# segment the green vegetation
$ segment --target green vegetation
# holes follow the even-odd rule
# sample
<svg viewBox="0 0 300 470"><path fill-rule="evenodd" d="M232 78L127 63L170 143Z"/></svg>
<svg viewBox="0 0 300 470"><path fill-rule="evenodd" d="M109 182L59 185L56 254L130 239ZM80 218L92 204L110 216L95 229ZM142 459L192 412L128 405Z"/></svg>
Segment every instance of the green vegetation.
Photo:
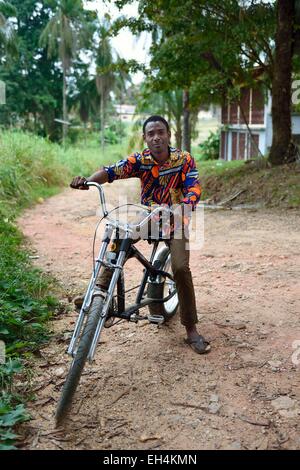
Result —
<svg viewBox="0 0 300 470"><path fill-rule="evenodd" d="M75 146L71 145L65 149L40 137L19 131L7 131L0 134L1 159L0 164L0 192L1 214L8 214L10 219L16 212L38 201L38 197L46 197L55 194L62 186L67 184L72 176L79 174L88 175L102 165L118 160L126 155L127 140L107 146L104 155L100 153L99 133L93 133L88 136L88 140L83 139ZM107 129L108 134L114 142L118 139L118 131L112 126ZM121 133L124 137L124 129Z"/></svg>
<svg viewBox="0 0 300 470"><path fill-rule="evenodd" d="M209 135L206 140L199 145L200 151L200 155L199 153L198 159L202 161L212 160L216 160L219 158L220 142L220 132L216 131L218 132L212 133L214 132L210 132Z"/></svg>
<svg viewBox="0 0 300 470"><path fill-rule="evenodd" d="M28 418L22 403L26 397L14 393L13 380L13 375L22 371L22 361L29 359L36 350L47 340L49 333L46 323L59 303L48 293L51 287L51 280L39 270L32 267L29 256L22 248L23 238L19 231L8 218L1 218L0 223L0 339L5 342L7 363L0 366L0 382L2 391L0 397L0 441L4 441L0 445L0 449L9 449L15 437L11 430L12 426Z"/></svg>
<svg viewBox="0 0 300 470"><path fill-rule="evenodd" d="M18 436L12 430L14 426L30 419L30 417L22 403L17 404L19 398L9 393L2 391L0 402L0 450L10 450L15 449L14 442ZM16 361L10 361L6 366L2 366L0 370L0 375L3 388L10 382L14 374L15 373L20 372L21 365Z"/></svg>
<svg viewBox="0 0 300 470"><path fill-rule="evenodd" d="M14 425L28 419L23 403L26 397L21 394L16 394L13 385L13 375L21 373L23 362L29 359L32 355L47 339L49 334L47 326L47 321L59 303L49 293L53 281L39 270L31 266L29 255L22 247L24 243L23 236L15 226L14 221L21 209L36 201L38 197L50 195L57 191L62 182L62 166L59 160L59 147L49 143L42 139L19 132L6 132L1 135L0 144L1 151L0 170L0 340L5 342L7 363L0 366L0 382L1 386L0 405L0 449L11 449L16 436L12 429Z"/></svg>
<svg viewBox="0 0 300 470"><path fill-rule="evenodd" d="M15 211L27 206L32 203L39 194L39 190L43 188L43 194L45 194L45 189L53 192L53 187L57 187L63 184L63 179L64 169L60 161L59 156L60 149L58 145L51 144L44 139L30 134L26 134L18 131L1 133L0 138L1 153L0 168L1 181L0 182L0 198L2 210L6 207L12 215Z"/></svg>
<svg viewBox="0 0 300 470"><path fill-rule="evenodd" d="M70 129L73 135L73 130L61 121L83 126L104 131L111 115L115 116L114 103L122 103L132 81L127 72L106 70L118 57L117 53L113 50L108 33L110 24L107 18L98 19L96 12L85 6L83 0L49 0L42 2L31 0L11 0L10 9L5 1L0 3L0 20L1 25L0 38L0 78L6 85L6 104L0 107L0 125L4 128L17 126L57 142L62 140L67 144L67 134ZM95 68L95 72L91 72L92 64ZM81 59L88 56L88 61Z"/></svg>
<svg viewBox="0 0 300 470"><path fill-rule="evenodd" d="M51 311L56 305L55 300L47 294L49 287L49 280L44 277L40 271L30 266L30 260L27 254L20 249L22 241L22 237L18 230L11 223L4 221L0 221L0 238L1 248L0 271L1 278L0 285L0 326L1 338L5 340L6 346L6 352L9 356L13 356L20 352L26 352L33 351L46 339L47 334L42 325L48 320Z"/></svg>

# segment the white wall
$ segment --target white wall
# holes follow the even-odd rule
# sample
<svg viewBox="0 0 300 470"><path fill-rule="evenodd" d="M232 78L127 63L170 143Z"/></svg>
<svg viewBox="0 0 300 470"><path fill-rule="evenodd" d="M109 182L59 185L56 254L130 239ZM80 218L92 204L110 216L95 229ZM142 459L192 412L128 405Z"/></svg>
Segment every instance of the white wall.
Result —
<svg viewBox="0 0 300 470"><path fill-rule="evenodd" d="M292 114L292 134L296 135L300 135L300 115L298 114Z"/></svg>
<svg viewBox="0 0 300 470"><path fill-rule="evenodd" d="M266 150L271 147L272 143L273 134L272 123L272 117L269 113L267 116L267 121L266 134L267 132L266 139ZM296 135L300 135L300 115L298 114L292 114L292 134Z"/></svg>

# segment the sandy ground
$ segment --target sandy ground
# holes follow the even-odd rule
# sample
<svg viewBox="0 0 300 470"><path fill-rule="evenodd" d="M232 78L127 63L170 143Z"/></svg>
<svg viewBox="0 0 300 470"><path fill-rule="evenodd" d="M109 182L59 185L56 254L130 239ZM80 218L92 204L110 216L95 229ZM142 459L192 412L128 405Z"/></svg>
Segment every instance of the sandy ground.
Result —
<svg viewBox="0 0 300 470"><path fill-rule="evenodd" d="M205 243L201 250L192 252L191 265L196 293L200 332L211 341L212 351L206 356L196 355L183 341L185 334L177 316L168 324L159 327L146 323L141 325L122 323L104 332L97 350L95 364L86 368L76 395L71 416L64 429L55 430L53 417L59 394L70 359L65 353L76 317L71 300L74 295L83 291L91 272L92 258L91 246L97 218L98 197L96 191L77 191L67 190L26 212L19 223L39 257L35 262L45 271L52 273L62 285L64 294L62 301L70 305L69 312L57 315L52 324L54 335L51 343L41 350L41 357L36 360L32 383L37 399L29 405L33 419L21 428L23 438L19 448L28 449L257 449L300 448L300 391L299 256L300 215L297 211L233 210L205 210ZM105 186L107 199L113 205L117 203L119 195L128 194L131 201L138 200L138 180L129 180ZM126 271L127 286L136 285L142 272L136 260L129 260ZM148 242L141 242L140 247L149 254Z"/></svg>

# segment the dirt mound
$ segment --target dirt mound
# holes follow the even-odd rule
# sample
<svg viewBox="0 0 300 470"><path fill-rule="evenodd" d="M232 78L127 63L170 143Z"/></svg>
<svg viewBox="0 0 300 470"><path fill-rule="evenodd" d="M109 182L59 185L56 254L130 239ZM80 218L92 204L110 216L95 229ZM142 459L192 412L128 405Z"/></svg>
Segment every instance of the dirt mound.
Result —
<svg viewBox="0 0 300 470"><path fill-rule="evenodd" d="M225 168L221 173L210 174L201 176L201 163L199 166L201 181L204 188L204 199L208 199L212 203L219 203L229 198L230 205L239 205L243 204L280 209L300 208L300 188L299 183L300 171L300 167L299 163L295 163L273 168L258 166L256 161L249 161L243 166L236 168Z"/></svg>

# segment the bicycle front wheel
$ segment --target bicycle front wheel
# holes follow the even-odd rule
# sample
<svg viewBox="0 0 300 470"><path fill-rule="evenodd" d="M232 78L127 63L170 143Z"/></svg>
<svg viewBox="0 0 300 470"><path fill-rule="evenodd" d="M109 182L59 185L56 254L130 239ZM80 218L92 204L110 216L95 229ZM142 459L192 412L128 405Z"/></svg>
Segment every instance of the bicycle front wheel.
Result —
<svg viewBox="0 0 300 470"><path fill-rule="evenodd" d="M63 421L70 409L72 401L78 385L92 342L99 320L103 304L103 299L99 296L95 296L92 301L87 320L83 330L82 336L81 336L76 354L73 360L64 385L58 405L55 418L56 420L56 426L59 426Z"/></svg>

